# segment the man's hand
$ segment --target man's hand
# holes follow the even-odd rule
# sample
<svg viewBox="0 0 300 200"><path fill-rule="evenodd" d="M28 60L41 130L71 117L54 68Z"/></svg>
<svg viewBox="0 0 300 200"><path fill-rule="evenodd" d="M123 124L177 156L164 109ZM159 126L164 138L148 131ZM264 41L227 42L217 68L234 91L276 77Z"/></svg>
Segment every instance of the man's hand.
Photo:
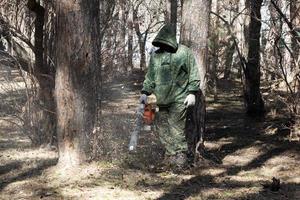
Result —
<svg viewBox="0 0 300 200"><path fill-rule="evenodd" d="M187 107L194 106L196 101L195 95L193 94L189 94L184 101L184 103Z"/></svg>
<svg viewBox="0 0 300 200"><path fill-rule="evenodd" d="M148 96L146 94L142 94L140 97L139 102L142 104L147 104L147 102Z"/></svg>

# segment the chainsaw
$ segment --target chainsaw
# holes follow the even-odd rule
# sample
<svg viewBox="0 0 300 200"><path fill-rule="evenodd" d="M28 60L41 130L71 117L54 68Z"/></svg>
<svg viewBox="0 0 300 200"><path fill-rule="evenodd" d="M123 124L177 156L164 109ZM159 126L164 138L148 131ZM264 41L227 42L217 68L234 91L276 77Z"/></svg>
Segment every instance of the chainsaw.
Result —
<svg viewBox="0 0 300 200"><path fill-rule="evenodd" d="M149 95L151 96L148 96L148 104L140 103L136 111L136 117L134 125L134 128L131 134L129 145L129 151L133 151L136 150L138 141L138 138L142 130L147 130L147 131L151 130L151 125L153 124L155 116L156 108L156 99L154 95Z"/></svg>

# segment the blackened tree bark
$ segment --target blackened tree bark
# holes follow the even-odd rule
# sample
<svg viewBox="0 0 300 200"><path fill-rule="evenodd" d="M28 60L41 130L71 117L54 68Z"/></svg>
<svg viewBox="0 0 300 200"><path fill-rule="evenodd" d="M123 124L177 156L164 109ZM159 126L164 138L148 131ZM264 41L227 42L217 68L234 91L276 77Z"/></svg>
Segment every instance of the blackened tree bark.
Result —
<svg viewBox="0 0 300 200"><path fill-rule="evenodd" d="M36 14L35 22L34 43L35 65L32 71L28 71L35 76L37 80L39 85L38 92L38 100L34 103L35 109L36 120L33 130L36 133L33 133L34 137L34 142L38 144L53 144L56 134L56 117L54 97L53 93L54 89L54 75L51 71L49 67L44 61L45 54L44 49L44 31L45 15L45 11L44 7L40 5L41 4L34 0L28 0L27 5L30 10ZM42 113L39 115L36 113Z"/></svg>
<svg viewBox="0 0 300 200"><path fill-rule="evenodd" d="M200 87L201 91L197 94L196 99L197 102L195 108L188 110L187 118L186 131L187 138L189 145L190 150L193 152L201 150L204 144L203 135L205 131L205 111L206 113L205 104L206 76L207 60L208 49L207 46L208 42L209 22L209 16L211 5L211 0L184 0L182 7L182 15L181 38L181 42L192 49L194 53L199 70L200 77L201 81Z"/></svg>
<svg viewBox="0 0 300 200"><path fill-rule="evenodd" d="M264 107L264 103L261 95L260 88L260 75L261 77L260 68L260 41L261 19L261 12L262 0L250 0L248 3L250 11L250 21L248 30L247 35L248 43L247 41L248 47L248 59L246 65L245 71L244 72L245 76L244 95L246 110L247 114L251 116L259 116L263 115L265 111Z"/></svg>
<svg viewBox="0 0 300 200"><path fill-rule="evenodd" d="M176 33L177 25L177 12L178 4L178 0L168 0L166 1L167 5L165 20L167 23L171 24L172 27L174 32Z"/></svg>
<svg viewBox="0 0 300 200"><path fill-rule="evenodd" d="M65 167L77 165L87 160L90 152L89 137L92 132L94 124L96 111L96 96L93 87L95 76L95 71L99 64L99 19L99 0L93 0L87 1L83 0L75 1L61 0L56 2L57 26L57 58L56 83L55 90L58 122L57 127L59 154L59 164Z"/></svg>

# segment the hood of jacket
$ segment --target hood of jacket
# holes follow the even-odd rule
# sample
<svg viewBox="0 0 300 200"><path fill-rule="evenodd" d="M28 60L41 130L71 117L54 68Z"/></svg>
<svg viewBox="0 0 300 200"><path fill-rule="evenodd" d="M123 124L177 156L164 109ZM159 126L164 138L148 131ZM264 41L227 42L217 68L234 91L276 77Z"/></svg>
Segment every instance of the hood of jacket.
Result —
<svg viewBox="0 0 300 200"><path fill-rule="evenodd" d="M172 50L172 51L176 52L178 47L178 44L176 40L176 34L173 30L171 26L172 25L167 24L162 27L155 38L152 43L153 45L154 46L159 47L166 46Z"/></svg>

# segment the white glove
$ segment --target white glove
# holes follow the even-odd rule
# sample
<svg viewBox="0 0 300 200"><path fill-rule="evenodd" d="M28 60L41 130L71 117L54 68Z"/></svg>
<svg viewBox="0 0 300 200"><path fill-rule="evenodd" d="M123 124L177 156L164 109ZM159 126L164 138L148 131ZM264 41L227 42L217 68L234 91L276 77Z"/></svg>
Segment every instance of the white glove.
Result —
<svg viewBox="0 0 300 200"><path fill-rule="evenodd" d="M140 97L139 102L142 104L147 104L147 102L148 96L146 94L142 94Z"/></svg>
<svg viewBox="0 0 300 200"><path fill-rule="evenodd" d="M193 94L189 94L184 101L184 103L187 107L194 106L196 101L195 95Z"/></svg>

